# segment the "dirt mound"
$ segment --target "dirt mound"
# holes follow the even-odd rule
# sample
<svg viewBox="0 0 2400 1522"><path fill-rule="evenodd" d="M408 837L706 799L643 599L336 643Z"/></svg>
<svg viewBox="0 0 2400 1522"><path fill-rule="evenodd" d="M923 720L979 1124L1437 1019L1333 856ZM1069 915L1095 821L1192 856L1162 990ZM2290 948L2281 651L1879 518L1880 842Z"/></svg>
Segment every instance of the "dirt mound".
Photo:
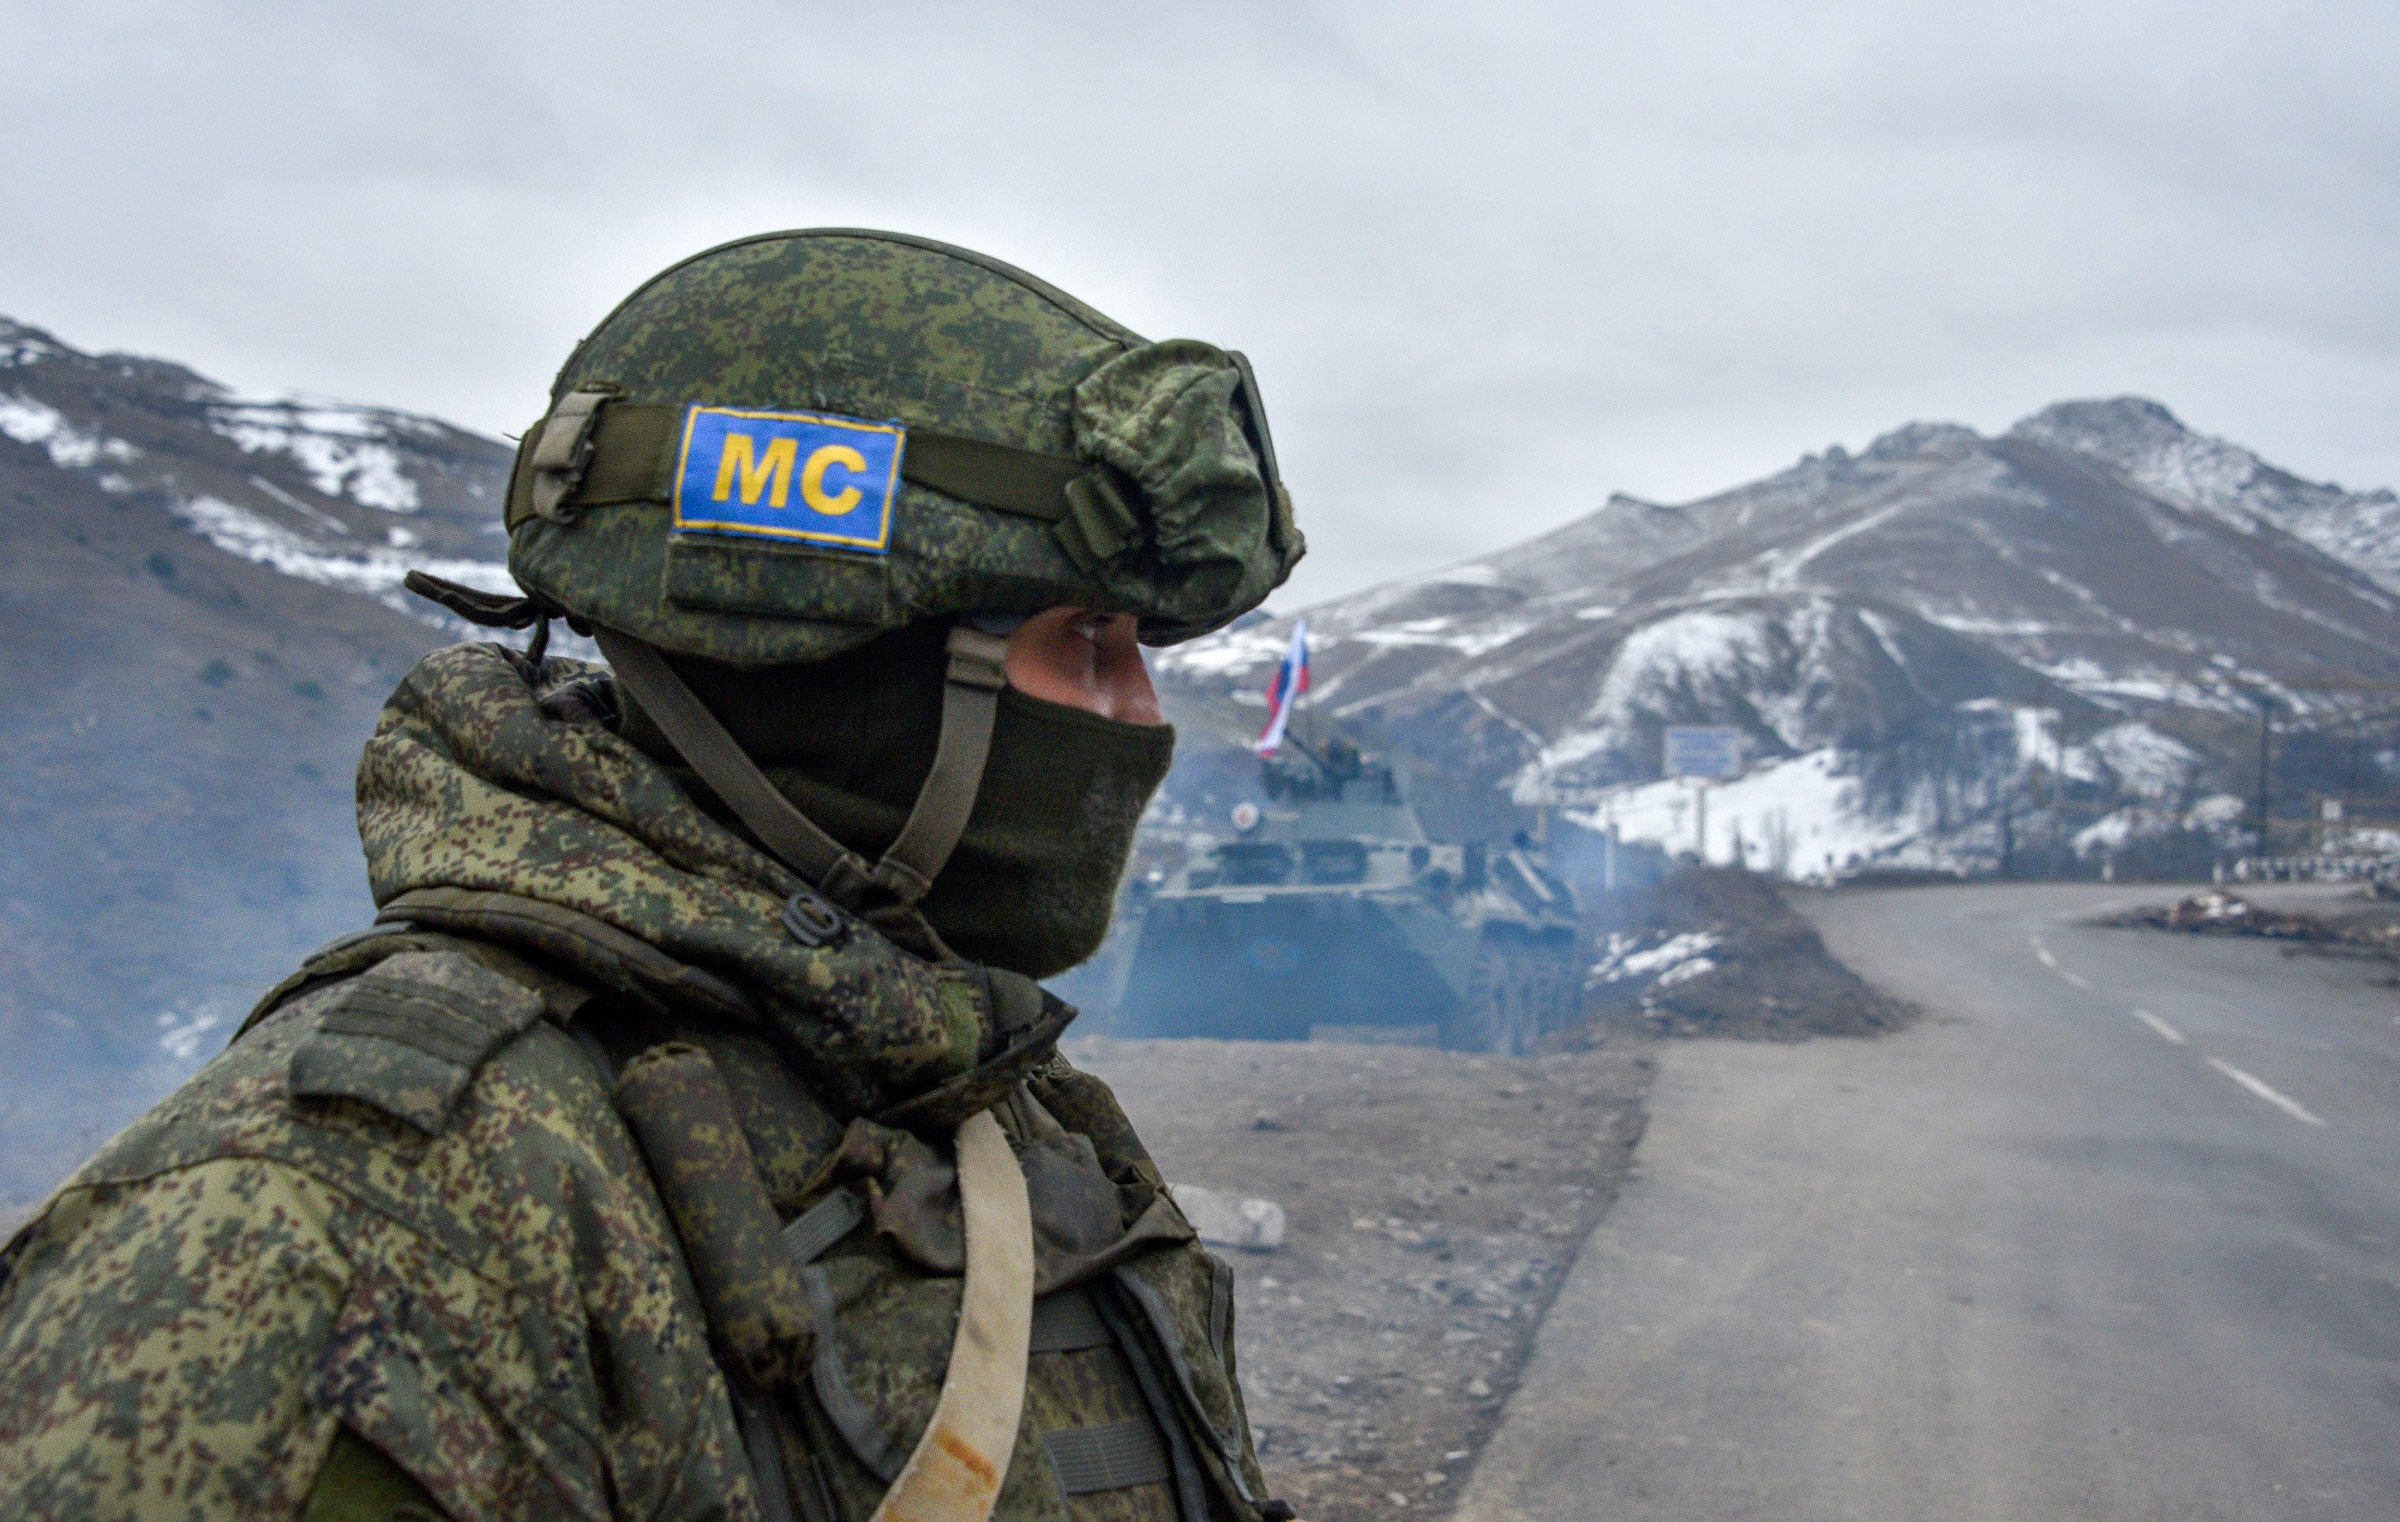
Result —
<svg viewBox="0 0 2400 1522"><path fill-rule="evenodd" d="M2400 965L2400 903L2370 889L2348 898L2313 898L2307 911L2279 908L2218 889L2207 889L2167 906L2145 906L2097 918L2093 923L2109 927L2162 930L2190 934L2270 939L2286 943L2286 955L2310 954L2382 960Z"/></svg>
<svg viewBox="0 0 2400 1522"><path fill-rule="evenodd" d="M1772 879L1733 869L1693 868L1672 876L1629 905L1616 906L1624 923L1595 937L1602 953L1592 972L1589 1006L1602 1024L1638 1021L1663 1034L1792 1041L1822 1035L1871 1035L1895 1029L1913 1017L1913 1007L1878 992L1828 953L1814 927L1790 907Z"/></svg>
<svg viewBox="0 0 2400 1522"><path fill-rule="evenodd" d="M2189 933L2246 936L2309 942L2340 940L2341 931L2314 916L2266 908L2219 888L2196 893L2169 906L2145 906L2098 918L2095 923L2111 927L2172 930Z"/></svg>

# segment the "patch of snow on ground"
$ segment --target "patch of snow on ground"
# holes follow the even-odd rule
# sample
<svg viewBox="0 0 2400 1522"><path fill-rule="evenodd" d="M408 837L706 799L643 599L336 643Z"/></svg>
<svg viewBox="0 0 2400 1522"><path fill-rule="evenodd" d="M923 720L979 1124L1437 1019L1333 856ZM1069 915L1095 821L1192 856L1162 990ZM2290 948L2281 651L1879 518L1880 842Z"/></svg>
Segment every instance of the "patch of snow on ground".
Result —
<svg viewBox="0 0 2400 1522"><path fill-rule="evenodd" d="M2362 827L2330 832L2323 837L2321 855L2378 856L2400 858L2400 831L2389 828Z"/></svg>
<svg viewBox="0 0 2400 1522"><path fill-rule="evenodd" d="M2115 810L2071 836L2071 847L2078 856L2085 857L2120 848L2140 830L2146 821L2137 810Z"/></svg>
<svg viewBox="0 0 2400 1522"><path fill-rule="evenodd" d="M2026 661L2028 665L2059 684L2097 702L2115 698L2225 711L2251 706L2247 696L2215 683L2203 683L2168 672L2144 669L2112 673L2086 657L2054 662Z"/></svg>
<svg viewBox="0 0 2400 1522"><path fill-rule="evenodd" d="M2088 747L2115 775L2124 790L2152 800L2179 794L2200 762L2198 755L2182 743L2140 722L2124 722L2100 731L2087 742Z"/></svg>
<svg viewBox="0 0 2400 1522"><path fill-rule="evenodd" d="M35 363L58 352L54 346L32 338L15 335L23 330L10 331L15 326L0 318L0 368L12 368Z"/></svg>
<svg viewBox="0 0 2400 1522"><path fill-rule="evenodd" d="M1445 569L1417 579L1417 585L1453 584L1477 586L1495 586L1500 584L1500 575L1497 569L1489 565L1478 563L1470 563Z"/></svg>
<svg viewBox="0 0 2400 1522"><path fill-rule="evenodd" d="M1351 639L1378 649L1428 647L1449 649L1471 658L1499 648L1526 632L1537 621L1520 618L1499 619L1456 632L1449 632L1457 620L1450 617L1433 617L1382 628L1361 628L1352 632ZM1320 649L1333 642L1319 642Z"/></svg>
<svg viewBox="0 0 2400 1522"><path fill-rule="evenodd" d="M1244 628L1223 630L1159 653L1154 659L1160 669L1196 676L1223 676L1241 673L1251 668L1280 662L1291 642L1288 628L1278 630L1266 623ZM1311 641L1319 651L1324 648L1324 641Z"/></svg>
<svg viewBox="0 0 2400 1522"><path fill-rule="evenodd" d="M1971 636L2003 636L2023 638L2036 638L2056 633L2057 626L2045 621L2020 618L1984 618L1947 614L1921 607L1918 613L1928 621L1951 631Z"/></svg>
<svg viewBox="0 0 2400 1522"><path fill-rule="evenodd" d="M1777 641L1786 640L1801 653L1801 670L1819 666L1834 608L1824 599L1809 599L1789 613L1709 606L1688 608L1635 628L1618 646L1580 723L1545 746L1512 781L1512 792L1523 802L1573 790L1572 769L1594 757L1635 747L1644 713L1671 722L1685 722L1694 697L1727 696L1729 684L1784 744L1798 749L1807 743L1808 689L1785 684Z"/></svg>
<svg viewBox="0 0 2400 1522"><path fill-rule="evenodd" d="M1655 986L1659 988L1669 988L1691 980L1715 969L1716 963L1708 957L1695 957L1679 964L1657 977Z"/></svg>
<svg viewBox="0 0 2400 1522"><path fill-rule="evenodd" d="M1789 589L1799 585L1801 576L1809 564L1840 544L1873 531L1915 504L1904 500L1867 513L1851 522L1836 528L1792 552L1769 552L1770 567L1766 584L1777 589Z"/></svg>
<svg viewBox="0 0 2400 1522"><path fill-rule="evenodd" d="M1706 788L1706 840L1699 840L1700 810L1696 785L1677 778L1619 789L1593 805L1565 810L1569 820L1594 831L1615 830L1620 839L1651 844L1676 854L1696 853L1711 864L1736 864L1797 880L1827 881L1868 865L1927 832L1933 822L1912 808L1884 818L1870 815L1862 808L1858 780L1840 772L1841 754L1830 747L1754 769L1740 779Z"/></svg>
<svg viewBox="0 0 2400 1522"><path fill-rule="evenodd" d="M413 513L421 507L417 485L402 472L400 454L387 441L390 430L378 416L366 412L288 402L251 402L214 409L210 428L249 453L287 453L309 476L316 489L328 497L347 496L365 506L393 513Z"/></svg>
<svg viewBox="0 0 2400 1522"><path fill-rule="evenodd" d="M89 467L104 457L122 463L139 457L140 451L122 439L103 439L73 428L55 408L21 395L0 395L0 433L22 444L44 447L55 465L73 469Z"/></svg>
<svg viewBox="0 0 2400 1522"><path fill-rule="evenodd" d="M381 546L364 546L338 553L233 503L206 496L177 501L171 511L219 550L305 581L365 593L405 612L420 613L400 589L407 572L413 568L484 590L515 595L519 590L503 564L466 560L424 560Z"/></svg>
<svg viewBox="0 0 2400 1522"><path fill-rule="evenodd" d="M1639 949L1639 939L1616 932L1610 933L1603 956L1590 970L1589 983L1596 986L1630 979L1655 977L1662 985L1683 981L1714 968L1714 962L1703 954L1721 944L1721 936L1709 931L1682 932L1654 947Z"/></svg>
<svg viewBox="0 0 2400 1522"><path fill-rule="evenodd" d="M1346 599L1326 611L1325 627L1337 624L1347 631L1372 625L1385 610L1426 588L1445 585L1483 587L1505 586L1501 573L1494 567L1477 561L1387 583Z"/></svg>
<svg viewBox="0 0 2400 1522"><path fill-rule="evenodd" d="M1443 632L1455 621L1448 617L1432 617L1408 621L1384 628L1365 628L1354 631L1351 637L1358 642L1379 649L1421 646L1448 646L1453 642Z"/></svg>

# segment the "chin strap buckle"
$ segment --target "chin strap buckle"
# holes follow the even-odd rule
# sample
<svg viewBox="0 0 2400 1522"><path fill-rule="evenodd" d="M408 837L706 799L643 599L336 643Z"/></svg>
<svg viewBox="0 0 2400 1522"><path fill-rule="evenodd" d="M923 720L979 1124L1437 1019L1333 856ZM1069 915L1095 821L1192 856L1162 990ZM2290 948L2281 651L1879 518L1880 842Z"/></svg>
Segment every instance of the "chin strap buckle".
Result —
<svg viewBox="0 0 2400 1522"><path fill-rule="evenodd" d="M782 910L781 921L786 930L799 944L814 949L833 943L842 937L847 924L841 910L815 889L804 885L788 898Z"/></svg>

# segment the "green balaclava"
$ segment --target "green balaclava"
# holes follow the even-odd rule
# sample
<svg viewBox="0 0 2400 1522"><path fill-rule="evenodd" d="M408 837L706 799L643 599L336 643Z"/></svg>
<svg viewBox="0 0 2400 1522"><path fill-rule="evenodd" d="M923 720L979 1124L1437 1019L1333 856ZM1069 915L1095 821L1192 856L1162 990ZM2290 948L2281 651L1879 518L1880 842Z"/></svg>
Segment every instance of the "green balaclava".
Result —
<svg viewBox="0 0 2400 1522"><path fill-rule="evenodd" d="M1002 694L982 783L965 832L919 910L960 955L1039 979L1088 959L1103 938L1140 815L1167 772L1175 738L1170 726L1125 723L1006 690ZM675 668L785 796L851 850L873 860L896 838L932 762L940 728L946 624L928 620L821 662L751 670L689 657L675 658ZM625 702L624 732L636 745L673 764L674 749L630 700Z"/></svg>
<svg viewBox="0 0 2400 1522"><path fill-rule="evenodd" d="M1304 552L1248 360L1189 338L1151 342L1044 282L981 254L905 235L834 228L763 234L694 255L643 284L580 343L554 382L550 411L526 432L508 490L509 568L527 595L501 599L412 574L410 584L474 621L522 626L559 617L592 634L615 670L630 737L660 759L691 766L693 790L808 884L786 908L785 928L806 941L820 914L919 915L956 954L1034 977L1064 970L1097 947L1142 808L1163 777L1174 736L1037 701L1005 686L1003 629L1058 606L1134 616L1144 644L1167 645L1220 628L1264 600Z"/></svg>

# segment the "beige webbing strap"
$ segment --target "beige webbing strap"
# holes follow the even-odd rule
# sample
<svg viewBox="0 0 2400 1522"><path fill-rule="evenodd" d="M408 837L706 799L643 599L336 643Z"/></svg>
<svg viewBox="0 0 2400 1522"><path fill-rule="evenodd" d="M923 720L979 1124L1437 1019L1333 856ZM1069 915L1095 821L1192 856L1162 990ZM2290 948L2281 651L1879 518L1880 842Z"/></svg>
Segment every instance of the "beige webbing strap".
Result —
<svg viewBox="0 0 2400 1522"><path fill-rule="evenodd" d="M636 702L682 756L769 851L837 902L854 907L874 880L866 862L828 835L778 791L657 649L606 628L594 628L594 639Z"/></svg>
<svg viewBox="0 0 2400 1522"><path fill-rule="evenodd" d="M927 1430L876 1510L871 1522L987 1522L996 1504L1016 1441L1026 1385L1034 1275L1030 1213L1023 1172L994 1114L987 1110L970 1117L956 1132L957 1170L964 1216L965 1270L960 1317L941 1393Z"/></svg>
<svg viewBox="0 0 2400 1522"><path fill-rule="evenodd" d="M978 795L995 722L999 691L1006 686L1005 661L1009 641L960 623L948 634L948 669L936 757L901 832L873 870L875 878L908 904L925 895L963 834Z"/></svg>

